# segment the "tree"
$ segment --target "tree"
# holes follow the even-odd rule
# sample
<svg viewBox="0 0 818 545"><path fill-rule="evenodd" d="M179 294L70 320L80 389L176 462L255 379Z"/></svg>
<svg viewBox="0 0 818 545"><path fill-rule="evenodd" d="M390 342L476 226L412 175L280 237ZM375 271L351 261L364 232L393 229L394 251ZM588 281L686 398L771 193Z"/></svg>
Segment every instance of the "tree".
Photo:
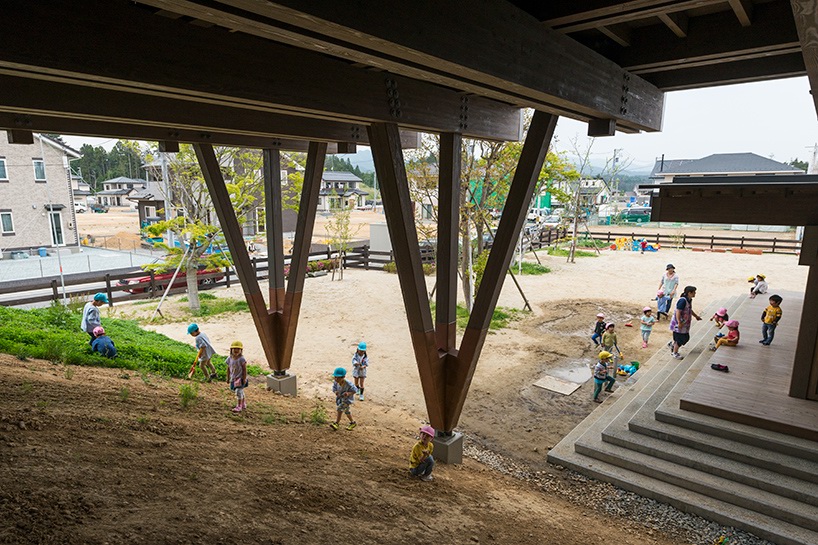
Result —
<svg viewBox="0 0 818 545"><path fill-rule="evenodd" d="M213 212L213 205L192 147L182 143L179 152L172 157L169 168L169 183L175 204L181 207L184 213L174 218L165 210L166 219L148 227L147 231L153 236L158 237L170 230L181 243L179 247L172 247L163 242L156 245L168 251L164 261L144 268L162 272L178 268L186 273L189 307L192 313L200 310L197 273L200 268L211 269L227 266L229 262L223 253L217 252L222 249L219 236L222 230ZM240 224L245 221L247 212L256 206L257 201L263 200L262 156L259 151L233 148L217 148L216 153L231 201Z"/></svg>
<svg viewBox="0 0 818 545"><path fill-rule="evenodd" d="M347 206L343 206L334 209L326 225L326 229L330 237L327 242L331 251L337 252L338 258L334 266L338 269L339 275L339 280L343 280L343 262L345 254L351 249L350 243L361 227L360 225L354 228L351 223L351 213L352 207Z"/></svg>
<svg viewBox="0 0 818 545"><path fill-rule="evenodd" d="M799 160L798 158L795 158L790 160L787 164L800 169L804 171L804 172L808 172L809 166L808 162Z"/></svg>

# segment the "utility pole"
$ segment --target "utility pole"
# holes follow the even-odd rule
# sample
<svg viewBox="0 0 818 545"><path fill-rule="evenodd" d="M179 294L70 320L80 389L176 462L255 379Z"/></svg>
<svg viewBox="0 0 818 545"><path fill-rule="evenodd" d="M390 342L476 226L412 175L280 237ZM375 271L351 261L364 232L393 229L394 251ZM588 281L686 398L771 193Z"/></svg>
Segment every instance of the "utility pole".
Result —
<svg viewBox="0 0 818 545"><path fill-rule="evenodd" d="M161 168L165 197L165 220L170 220L172 215L172 199L169 178L166 151L160 151ZM169 229L166 233L166 241L168 246L172 248L174 244L173 237L173 232Z"/></svg>

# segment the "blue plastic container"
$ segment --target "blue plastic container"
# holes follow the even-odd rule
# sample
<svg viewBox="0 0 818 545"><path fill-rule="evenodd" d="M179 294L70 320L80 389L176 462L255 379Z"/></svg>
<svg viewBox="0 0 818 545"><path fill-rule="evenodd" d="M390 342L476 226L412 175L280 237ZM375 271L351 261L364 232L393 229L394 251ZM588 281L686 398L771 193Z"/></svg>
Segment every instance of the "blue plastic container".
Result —
<svg viewBox="0 0 818 545"><path fill-rule="evenodd" d="M43 258L46 257L47 257L47 249L44 247L40 247L38 250L39 257Z"/></svg>

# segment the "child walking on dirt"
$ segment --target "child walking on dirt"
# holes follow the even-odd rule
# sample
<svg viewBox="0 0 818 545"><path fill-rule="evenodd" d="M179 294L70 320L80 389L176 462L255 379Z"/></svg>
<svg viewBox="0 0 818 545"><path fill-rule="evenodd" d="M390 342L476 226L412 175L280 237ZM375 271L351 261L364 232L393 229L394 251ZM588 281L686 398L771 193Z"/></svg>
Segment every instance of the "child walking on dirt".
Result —
<svg viewBox="0 0 818 545"><path fill-rule="evenodd" d="M235 392L237 399L237 405L231 411L235 413L239 413L247 408L244 390L248 385L247 374L247 365L246 360L243 355L243 343L240 341L235 341L231 344L230 353L225 362L227 369L227 381L231 390Z"/></svg>
<svg viewBox="0 0 818 545"><path fill-rule="evenodd" d="M337 367L333 373L334 382L333 383L333 392L336 397L336 406L337 412L336 421L329 426L335 431L339 430L342 414L345 414L350 421L345 430L352 431L357 425L352 416L350 408L354 401L354 397L357 390L352 383L345 379L346 373L346 369L342 367Z"/></svg>
<svg viewBox="0 0 818 545"><path fill-rule="evenodd" d="M613 363L613 355L608 351L603 350L598 355L598 361L594 367L593 374L595 386L593 397L593 401L597 403L603 403L599 397L603 384L607 384L605 391L610 393L615 382L612 370L616 368Z"/></svg>
<svg viewBox="0 0 818 545"><path fill-rule="evenodd" d="M602 340L601 344L604 351L609 352L614 360L613 364L615 369L617 362L617 354L619 359L620 359L624 356L619 349L617 343L617 336L614 331L615 325L611 322L606 325L605 332L602 336Z"/></svg>
<svg viewBox="0 0 818 545"><path fill-rule="evenodd" d="M424 425L419 429L420 435L420 439L413 447L409 457L410 465L409 471L411 476L418 477L423 481L432 481L433 477L432 472L434 468L435 462L432 455L434 445L431 440L435 434L435 429L428 425Z"/></svg>
<svg viewBox="0 0 818 545"><path fill-rule="evenodd" d="M643 307L643 315L640 320L641 325L640 330L642 338L642 348L647 348L650 335L651 335L653 325L656 320L652 315L652 309L648 306Z"/></svg>
<svg viewBox="0 0 818 545"><path fill-rule="evenodd" d="M727 336L718 336L714 337L714 342L710 344L710 350L715 351L722 346L737 346L740 338L740 333L738 329L740 324L737 320L730 320L724 323L728 330Z"/></svg>
<svg viewBox="0 0 818 545"><path fill-rule="evenodd" d="M605 320L604 322L605 315L602 313L598 313L596 316L597 320L594 325L594 331L591 338L594 343L598 348L600 345L602 336L605 331Z"/></svg>
<svg viewBox="0 0 818 545"><path fill-rule="evenodd" d="M200 331L199 326L195 323L191 323L187 329L188 334L195 338L195 345L198 349L197 360L199 366L208 382L209 382L217 377L215 368L211 361L212 356L216 353L207 335ZM188 377L190 380L195 372L195 362L193 367L189 373Z"/></svg>
<svg viewBox="0 0 818 545"><path fill-rule="evenodd" d="M364 400L364 383L367 376L368 361L367 348L367 344L364 342L360 342L356 351L352 359L354 386L358 389L360 402Z"/></svg>
<svg viewBox="0 0 818 545"><path fill-rule="evenodd" d="M778 294L769 297L769 306L764 309L762 316L762 340L759 341L762 345L769 346L773 340L776 327L782 316L782 312L780 305L783 300Z"/></svg>

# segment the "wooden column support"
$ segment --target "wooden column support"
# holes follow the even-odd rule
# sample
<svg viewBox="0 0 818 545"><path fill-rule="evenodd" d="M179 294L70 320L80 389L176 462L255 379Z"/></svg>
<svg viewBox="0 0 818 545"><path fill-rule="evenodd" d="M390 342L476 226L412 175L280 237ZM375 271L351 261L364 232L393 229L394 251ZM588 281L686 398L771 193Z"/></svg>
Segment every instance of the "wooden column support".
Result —
<svg viewBox="0 0 818 545"><path fill-rule="evenodd" d="M266 149L263 152L263 169L265 193L265 221L267 232L268 271L269 293L269 307L272 312L283 312L285 295L283 232L280 156L280 150Z"/></svg>
<svg viewBox="0 0 818 545"><path fill-rule="evenodd" d="M801 319L799 326L789 393L791 397L805 399L810 398L814 399L818 398L816 390L816 378L818 378L818 325L818 226L805 226L799 264L809 266L809 272L805 290Z"/></svg>
<svg viewBox="0 0 818 545"><path fill-rule="evenodd" d="M393 124L375 124L370 129L370 140L377 174L381 185L385 212L391 238L412 341L430 422L438 431L448 434L457 425L507 269L514 252L516 239L524 221L548 147L556 125L557 116L535 112L510 191L469 323L458 351L454 349L453 311L456 289L457 217L460 152L460 136L452 134L441 134L440 205L438 264L438 303L435 328L432 323L403 159L397 134L397 126Z"/></svg>

